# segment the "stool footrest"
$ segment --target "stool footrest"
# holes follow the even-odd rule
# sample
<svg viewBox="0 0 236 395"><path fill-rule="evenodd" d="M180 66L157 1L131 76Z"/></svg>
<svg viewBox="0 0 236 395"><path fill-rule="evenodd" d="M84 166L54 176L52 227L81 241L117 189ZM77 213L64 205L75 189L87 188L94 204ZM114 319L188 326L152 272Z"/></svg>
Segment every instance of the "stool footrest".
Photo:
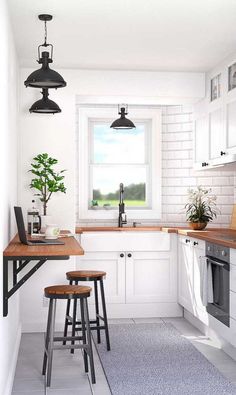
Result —
<svg viewBox="0 0 236 395"><path fill-rule="evenodd" d="M59 337L55 337L54 336L53 341L57 342L58 341L70 341L83 340L83 337L81 336L63 336Z"/></svg>
<svg viewBox="0 0 236 395"><path fill-rule="evenodd" d="M73 345L69 344L71 345L63 345L57 346L55 345L51 348L54 350L71 349L85 349L87 353L88 351L88 346L83 344L78 345L80 344Z"/></svg>

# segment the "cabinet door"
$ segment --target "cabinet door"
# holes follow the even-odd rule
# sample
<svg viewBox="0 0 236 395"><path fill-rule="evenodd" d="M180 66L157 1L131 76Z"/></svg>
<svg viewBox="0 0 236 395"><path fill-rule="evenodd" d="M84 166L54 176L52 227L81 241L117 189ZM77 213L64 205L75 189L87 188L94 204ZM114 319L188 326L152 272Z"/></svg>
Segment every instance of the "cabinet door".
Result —
<svg viewBox="0 0 236 395"><path fill-rule="evenodd" d="M106 278L104 281L104 285L106 300L107 303L125 303L125 252L122 258L122 253L118 252L85 252L85 255L81 256L77 258L77 270L98 270L107 272ZM94 291L89 299L90 303L94 303ZM93 283L86 282L86 286L87 284L93 288Z"/></svg>
<svg viewBox="0 0 236 395"><path fill-rule="evenodd" d="M195 121L195 162L198 163L207 163L209 159L209 119L207 115Z"/></svg>
<svg viewBox="0 0 236 395"><path fill-rule="evenodd" d="M236 101L234 101L232 102L227 104L226 117L227 121L226 122L226 139L227 143L226 147L228 151L233 152L235 152L236 150Z"/></svg>
<svg viewBox="0 0 236 395"><path fill-rule="evenodd" d="M192 313L194 313L193 304L193 251L190 239L189 237L179 237L178 248L178 300L181 305L185 308Z"/></svg>
<svg viewBox="0 0 236 395"><path fill-rule="evenodd" d="M129 303L175 302L177 301L177 289L176 285L177 281L177 263L175 257L170 254L170 252L163 252L160 251L156 252L126 252L126 302Z"/></svg>
<svg viewBox="0 0 236 395"><path fill-rule="evenodd" d="M220 157L221 155L221 151L224 151L226 146L224 129L223 126L223 112L221 108L214 111L209 114L210 118L210 159L214 159Z"/></svg>
<svg viewBox="0 0 236 395"><path fill-rule="evenodd" d="M201 273L201 261L200 257L205 255L205 243L202 241L195 241L195 243L199 243L193 246L193 267L194 273L193 271L194 287L194 305L195 315L198 316L201 312L201 311L205 312L206 311L206 307L202 304L201 291L201 280L202 282Z"/></svg>

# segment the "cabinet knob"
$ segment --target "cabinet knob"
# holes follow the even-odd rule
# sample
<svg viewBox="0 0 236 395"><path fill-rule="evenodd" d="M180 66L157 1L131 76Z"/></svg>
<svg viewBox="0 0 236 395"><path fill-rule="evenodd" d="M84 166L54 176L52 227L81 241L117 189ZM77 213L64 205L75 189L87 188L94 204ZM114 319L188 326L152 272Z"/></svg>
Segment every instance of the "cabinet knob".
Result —
<svg viewBox="0 0 236 395"><path fill-rule="evenodd" d="M221 156L226 155L226 152L222 151L220 153Z"/></svg>
<svg viewBox="0 0 236 395"><path fill-rule="evenodd" d="M185 242L188 243L190 242L190 239L185 239Z"/></svg>
<svg viewBox="0 0 236 395"><path fill-rule="evenodd" d="M133 254L129 253L127 255L129 258L133 256L131 255Z"/></svg>
<svg viewBox="0 0 236 395"><path fill-rule="evenodd" d="M202 167L205 167L209 165L210 164L206 162L202 162Z"/></svg>
<svg viewBox="0 0 236 395"><path fill-rule="evenodd" d="M124 257L124 253L121 253L120 256L122 259Z"/></svg>
<svg viewBox="0 0 236 395"><path fill-rule="evenodd" d="M197 243L199 242L194 241L193 244L194 246L199 244Z"/></svg>

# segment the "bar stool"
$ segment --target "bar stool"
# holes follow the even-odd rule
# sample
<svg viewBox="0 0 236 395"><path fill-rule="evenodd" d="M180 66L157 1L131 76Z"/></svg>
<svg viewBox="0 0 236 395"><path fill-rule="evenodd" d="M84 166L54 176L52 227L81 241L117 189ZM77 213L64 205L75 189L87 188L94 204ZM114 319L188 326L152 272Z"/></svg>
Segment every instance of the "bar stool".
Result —
<svg viewBox="0 0 236 395"><path fill-rule="evenodd" d="M105 275L106 277L106 272L98 271L79 270L77 271L71 271L66 273L66 276L69 281L70 285L74 284L78 285L78 281L92 281L94 284L95 308L96 320L90 320L90 330L97 330L97 342L101 343L100 331L105 330L107 350L110 351L110 343L108 325L106 309L105 297L103 279ZM67 337L68 326L72 324L72 336L75 336L75 332L81 330L81 321L76 320L76 316L77 310L76 300L74 300L73 311L72 318L70 315L70 305L71 301L68 298L67 304L65 321L64 332L64 337ZM99 315L98 289L98 281L100 285L100 290L102 306L103 316ZM100 320L103 320L104 325L100 325ZM66 340L62 343L66 345ZM71 348L71 353L75 352ZM73 345L73 339L72 342Z"/></svg>
<svg viewBox="0 0 236 395"><path fill-rule="evenodd" d="M92 383L95 384L95 375L90 327L88 307L87 299L90 295L92 288L87 286L69 285L57 285L44 288L45 297L50 299L48 314L47 327L45 341L45 350L44 354L42 374L46 376L46 386L50 388L51 380L53 350L58 349L82 349L83 351L84 364L85 372L88 372L88 355L89 357L89 361ZM80 303L82 336L71 336L66 338L62 336L58 337L54 337L55 327L56 305L57 299L65 299L77 301L79 299ZM55 345L56 342L65 340L69 340L73 341L73 344L65 345ZM75 344L75 341L81 340L83 344Z"/></svg>

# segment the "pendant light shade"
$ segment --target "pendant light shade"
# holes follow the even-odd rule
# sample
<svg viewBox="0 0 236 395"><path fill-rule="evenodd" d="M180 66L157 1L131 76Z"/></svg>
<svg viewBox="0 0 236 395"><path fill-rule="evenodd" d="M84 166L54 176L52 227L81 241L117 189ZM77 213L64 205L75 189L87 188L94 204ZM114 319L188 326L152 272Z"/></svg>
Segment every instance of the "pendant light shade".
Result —
<svg viewBox="0 0 236 395"><path fill-rule="evenodd" d="M57 104L53 101L49 99L48 98L49 94L48 93L48 89L46 89L44 88L42 92L43 98L37 101L33 104L29 110L30 114L31 113L50 114L59 113L62 111L61 110Z"/></svg>
<svg viewBox="0 0 236 395"><path fill-rule="evenodd" d="M128 105L120 105L122 106L118 106L118 112L120 116L120 118L119 118L112 123L110 127L117 130L125 130L132 129L136 128L136 127L133 122L125 117L128 113Z"/></svg>
<svg viewBox="0 0 236 395"><path fill-rule="evenodd" d="M39 15L39 19L45 23L45 36L44 43L38 46L38 63L42 65L42 67L30 74L24 83L26 87L43 88L56 88L65 87L66 83L61 75L57 72L49 68L49 64L53 62L52 58L53 56L53 45L47 43L47 28L46 23L52 19L52 15L44 14ZM45 51L48 47L51 51Z"/></svg>
<svg viewBox="0 0 236 395"><path fill-rule="evenodd" d="M43 88L56 88L65 87L66 83L61 75L57 72L49 68L49 63L51 59L49 57L49 52L43 52L42 54L42 58L40 58L39 63L43 63L41 69L39 69L30 74L24 83L26 87Z"/></svg>

